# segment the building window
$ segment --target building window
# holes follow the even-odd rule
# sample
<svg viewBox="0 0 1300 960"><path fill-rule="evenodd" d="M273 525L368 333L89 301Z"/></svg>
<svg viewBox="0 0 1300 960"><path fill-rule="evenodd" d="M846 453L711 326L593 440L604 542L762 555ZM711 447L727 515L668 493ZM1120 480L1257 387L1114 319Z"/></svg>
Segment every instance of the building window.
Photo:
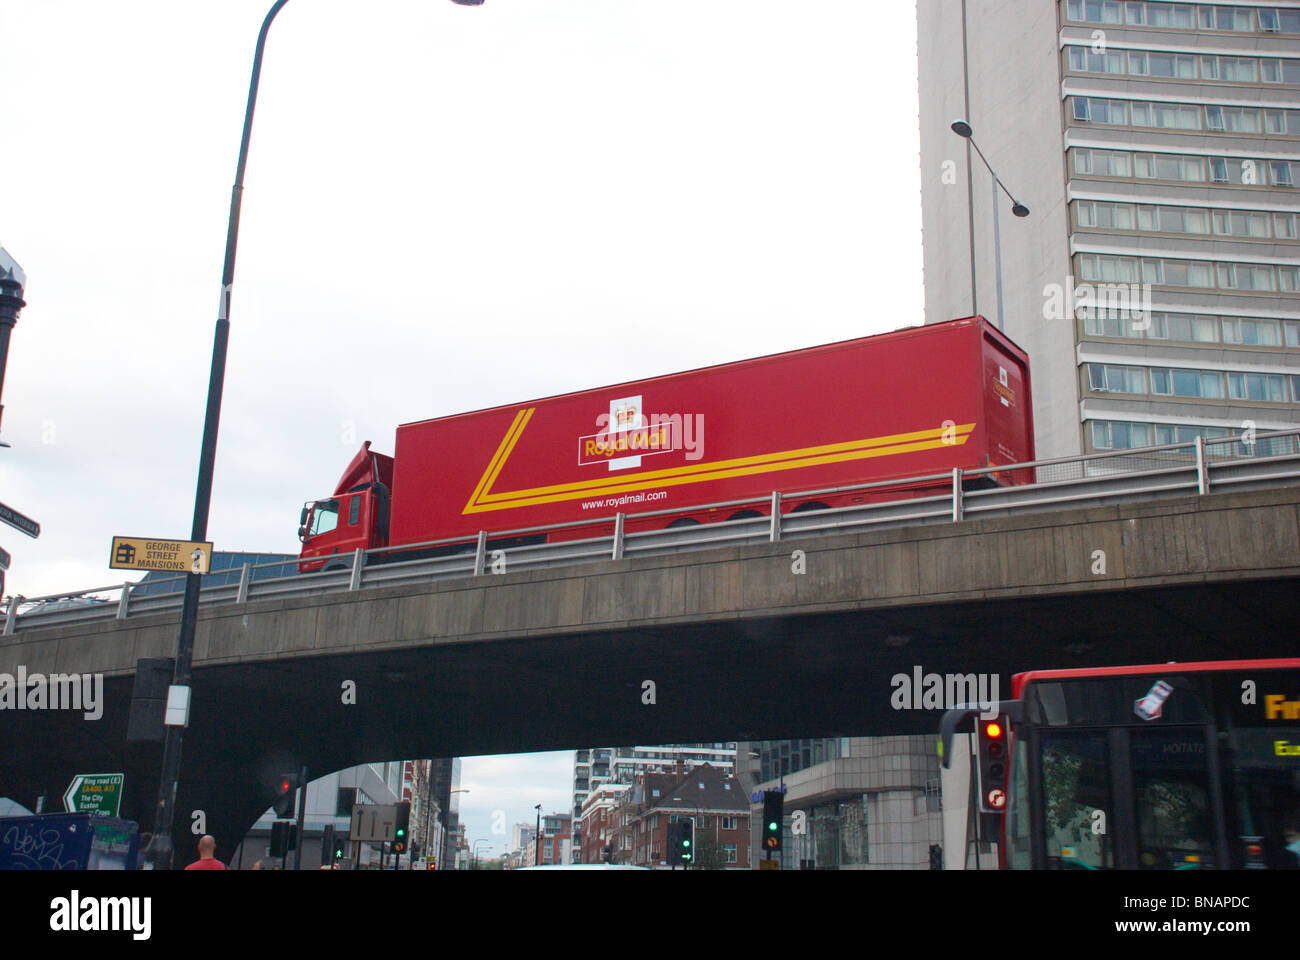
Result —
<svg viewBox="0 0 1300 960"><path fill-rule="evenodd" d="M1217 263L1218 286L1222 289L1273 292L1276 288L1276 279L1271 266L1231 263Z"/></svg>
<svg viewBox="0 0 1300 960"><path fill-rule="evenodd" d="M1258 374L1228 373L1229 394L1231 398L1260 402L1288 402L1283 375Z"/></svg>
<svg viewBox="0 0 1300 960"><path fill-rule="evenodd" d="M1213 225L1215 234L1251 238L1267 238L1269 234L1269 214L1258 212L1215 210L1213 214Z"/></svg>
<svg viewBox="0 0 1300 960"><path fill-rule="evenodd" d="M1135 175L1140 178L1194 182L1203 182L1205 178L1203 161L1198 157L1138 153L1133 156Z"/></svg>
<svg viewBox="0 0 1300 960"><path fill-rule="evenodd" d="M1073 152L1075 173L1086 175L1126 177L1131 176L1130 154L1123 152L1084 148L1076 148Z"/></svg>
<svg viewBox="0 0 1300 960"><path fill-rule="evenodd" d="M1091 430L1094 450L1127 449L1151 445L1151 430L1149 424L1102 421L1091 421Z"/></svg>
<svg viewBox="0 0 1300 960"><path fill-rule="evenodd" d="M1148 337L1155 339L1163 339L1187 342L1218 342L1218 323L1216 318L1212 316L1153 312Z"/></svg>
<svg viewBox="0 0 1300 960"><path fill-rule="evenodd" d="M1093 23L1118 24L1122 23L1120 0L1068 0L1067 7L1068 19Z"/></svg>
<svg viewBox="0 0 1300 960"><path fill-rule="evenodd" d="M1128 105L1126 101L1095 98L1073 97L1073 116L1076 121L1108 125L1128 125ZM1141 123L1135 118L1134 125L1152 125L1149 123Z"/></svg>
<svg viewBox="0 0 1300 960"><path fill-rule="evenodd" d="M1291 161L1281 160L1272 160L1268 162L1272 179L1272 184L1278 186L1293 186L1293 174Z"/></svg>
<svg viewBox="0 0 1300 960"><path fill-rule="evenodd" d="M1152 368L1150 372L1151 394L1182 397L1219 399L1223 397L1222 376L1215 372L1173 368Z"/></svg>
<svg viewBox="0 0 1300 960"><path fill-rule="evenodd" d="M1276 346L1280 344L1279 330L1276 320L1224 318L1222 322L1223 337L1224 343L1266 346Z"/></svg>
<svg viewBox="0 0 1300 960"><path fill-rule="evenodd" d="M721 819L721 830L728 831L737 829L737 818L733 816L723 816Z"/></svg>
<svg viewBox="0 0 1300 960"><path fill-rule="evenodd" d="M1088 367L1089 389L1096 392L1143 394L1147 393L1146 371L1142 367L1089 363Z"/></svg>
<svg viewBox="0 0 1300 960"><path fill-rule="evenodd" d="M353 787L344 788L340 787L338 791L337 795L335 816L351 816L353 807L357 802L357 788Z"/></svg>

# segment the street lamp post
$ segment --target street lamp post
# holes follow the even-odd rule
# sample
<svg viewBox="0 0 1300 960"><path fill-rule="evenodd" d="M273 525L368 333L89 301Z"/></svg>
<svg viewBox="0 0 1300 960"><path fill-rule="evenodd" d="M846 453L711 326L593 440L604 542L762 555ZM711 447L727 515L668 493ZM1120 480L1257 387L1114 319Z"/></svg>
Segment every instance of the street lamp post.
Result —
<svg viewBox="0 0 1300 960"><path fill-rule="evenodd" d="M218 315L215 332L191 535L192 540L205 541L206 537L229 332L229 318L243 183L265 42L272 21L289 0L276 0L264 19L257 40L229 214ZM156 869L171 869L173 857L172 831L180 768L183 731L188 722L192 659L201 576L190 572L187 576L172 684L168 696L169 709L174 702L184 708L178 723L167 725L154 831L149 852ZM477 6L484 0L452 0L460 5Z"/></svg>
<svg viewBox="0 0 1300 960"><path fill-rule="evenodd" d="M3 385L7 363L7 357L11 332L21 310L26 304L23 298L26 276L22 269L4 249L0 246L0 394L2 394ZM0 419L3 413L3 405L0 403Z"/></svg>
<svg viewBox="0 0 1300 960"><path fill-rule="evenodd" d="M540 818L541 804L535 805L536 815L535 838L535 866L540 866L541 862L541 837Z"/></svg>
<svg viewBox="0 0 1300 960"><path fill-rule="evenodd" d="M955 120L950 126L954 133L967 140L977 153L992 177L992 198L995 251L997 310L997 327L1002 331L1004 324L1003 295L1000 243L1000 232L998 206L998 190L1002 190L1012 202L1012 214L1019 218L1027 217L1030 211L1025 205L1016 200L1003 184L975 142L971 125L966 120ZM971 254L974 260L973 244Z"/></svg>

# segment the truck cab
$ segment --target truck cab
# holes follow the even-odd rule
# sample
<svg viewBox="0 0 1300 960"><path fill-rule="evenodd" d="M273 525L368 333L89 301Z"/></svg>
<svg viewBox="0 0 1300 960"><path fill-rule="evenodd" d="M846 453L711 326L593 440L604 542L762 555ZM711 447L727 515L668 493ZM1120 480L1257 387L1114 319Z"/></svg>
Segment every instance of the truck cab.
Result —
<svg viewBox="0 0 1300 960"><path fill-rule="evenodd" d="M352 552L357 549L367 550L388 545L393 458L370 451L371 441L366 441L343 473L332 496L305 503L300 514L299 538L303 545L299 563L300 572L335 569L351 565Z"/></svg>

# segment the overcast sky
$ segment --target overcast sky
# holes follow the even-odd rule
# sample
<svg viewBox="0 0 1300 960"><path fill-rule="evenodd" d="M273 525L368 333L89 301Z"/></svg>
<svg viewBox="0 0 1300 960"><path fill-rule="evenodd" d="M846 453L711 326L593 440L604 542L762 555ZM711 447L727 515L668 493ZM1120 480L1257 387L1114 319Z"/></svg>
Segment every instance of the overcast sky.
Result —
<svg viewBox="0 0 1300 960"><path fill-rule="evenodd" d="M915 10L910 0L490 0L476 9L440 0L295 0L277 17L268 41L243 200L226 383L208 537L219 550L298 551L297 514L304 500L326 495L362 440L391 454L396 424L894 329L922 321ZM0 544L13 555L5 592L34 597L121 582L107 561L113 535L188 538L228 211L254 42L270 0L7 0L0 8L0 90L5 110L0 168L0 243L27 272L26 306L13 333L3 399L0 500L42 523L39 541L0 527ZM531 823L533 803L568 810L571 752L465 762L461 808L472 838L489 838L492 810Z"/></svg>

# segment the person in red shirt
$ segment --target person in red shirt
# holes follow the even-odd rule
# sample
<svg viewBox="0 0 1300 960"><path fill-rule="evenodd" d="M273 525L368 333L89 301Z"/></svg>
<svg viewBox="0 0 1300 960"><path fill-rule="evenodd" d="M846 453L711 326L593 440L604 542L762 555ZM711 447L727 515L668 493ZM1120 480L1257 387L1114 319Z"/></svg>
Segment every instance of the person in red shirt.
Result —
<svg viewBox="0 0 1300 960"><path fill-rule="evenodd" d="M185 870L227 870L226 866L214 858L215 844L215 839L209 835L202 836L198 843L199 860L196 861L185 867Z"/></svg>

